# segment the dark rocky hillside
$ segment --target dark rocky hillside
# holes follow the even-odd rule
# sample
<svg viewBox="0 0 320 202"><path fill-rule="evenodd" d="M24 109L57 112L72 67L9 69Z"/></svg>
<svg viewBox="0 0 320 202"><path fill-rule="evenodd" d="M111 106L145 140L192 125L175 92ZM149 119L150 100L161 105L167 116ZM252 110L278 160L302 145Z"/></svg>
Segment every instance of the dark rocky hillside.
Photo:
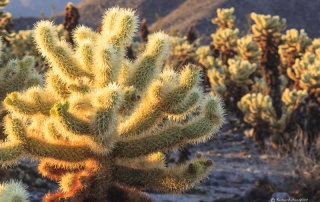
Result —
<svg viewBox="0 0 320 202"><path fill-rule="evenodd" d="M237 18L236 26L241 28L244 34L250 30L248 25L251 24L247 17L250 12L254 12L263 14L280 15L280 17L287 19L287 28L305 29L311 38L320 37L320 12L318 11L320 7L320 0L307 1L295 0L286 1L280 0L218 0L160 0L98 0L84 0L77 5L81 15L81 22L96 29L100 21L104 10L110 7L118 5L121 7L128 7L136 9L141 18L146 18L150 29L154 31L160 28L170 32L180 30L186 30L191 24L195 24L196 30L203 36L209 36L217 28L211 22L211 18L216 17L216 8L224 8L235 7L235 14ZM29 24L21 19L16 21L17 28L21 28L20 24ZM58 15L57 21L61 23L63 14L61 11Z"/></svg>

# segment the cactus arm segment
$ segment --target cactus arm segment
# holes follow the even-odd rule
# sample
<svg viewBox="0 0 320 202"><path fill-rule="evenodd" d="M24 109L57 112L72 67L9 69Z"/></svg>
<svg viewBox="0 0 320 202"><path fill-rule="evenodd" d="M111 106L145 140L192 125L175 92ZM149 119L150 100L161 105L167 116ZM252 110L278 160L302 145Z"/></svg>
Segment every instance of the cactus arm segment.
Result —
<svg viewBox="0 0 320 202"><path fill-rule="evenodd" d="M168 50L169 42L169 37L162 33L158 33L150 36L150 38L145 51L134 63L129 75L128 76L126 84L128 86L134 86L139 92L143 93L148 85L149 85L154 76L161 71L162 61Z"/></svg>
<svg viewBox="0 0 320 202"><path fill-rule="evenodd" d="M107 37L110 35L115 25L119 15L120 15L119 10L120 12L120 8L118 7L111 7L113 8L109 8L105 13L102 20L102 28L101 35Z"/></svg>
<svg viewBox="0 0 320 202"><path fill-rule="evenodd" d="M5 106L7 106L10 111L15 111L25 115L32 115L37 113L38 112L38 108L37 107L34 103L30 103L26 102L21 99L19 99L19 96L17 92L13 92L6 97L4 101Z"/></svg>
<svg viewBox="0 0 320 202"><path fill-rule="evenodd" d="M91 173L85 170L81 170L76 173L69 173L63 176L62 180L61 178L60 184L65 179L69 181L70 182L64 182L70 186L66 187L68 188L68 190L64 190L58 191L54 193L50 193L45 196L43 201L46 202L54 201L58 201L62 198L67 198L72 197L75 201L80 201L81 196L77 196L82 192L83 193L84 192L86 187L91 183L93 177Z"/></svg>
<svg viewBox="0 0 320 202"><path fill-rule="evenodd" d="M224 110L221 106L221 102L220 98L212 96L208 96L205 102L202 116L183 127L175 126L171 127L151 136L143 137L131 141L123 142L119 142L116 147L116 153L117 157L128 158L141 156L156 152L165 149L169 150L178 146L184 143L190 142L195 143L203 141L211 137L213 133L217 131L221 127L223 123Z"/></svg>
<svg viewBox="0 0 320 202"><path fill-rule="evenodd" d="M85 71L91 72L93 67L93 51L94 45L92 42L92 41L87 40L85 41L80 43L77 51L77 55L79 55L79 60L80 60L82 65L82 69L87 70Z"/></svg>
<svg viewBox="0 0 320 202"><path fill-rule="evenodd" d="M134 108L138 103L139 100L140 102L141 97L137 94L136 90L131 86L132 87L125 87L123 91L124 91L124 101L120 106L117 112L119 115L123 117L130 114Z"/></svg>
<svg viewBox="0 0 320 202"><path fill-rule="evenodd" d="M64 129L65 130L75 134L86 134L90 133L89 127L89 123L86 122L78 118L69 112L68 111L69 107L69 103L67 102L63 103L56 103L50 110L50 114L56 117L60 120L61 125Z"/></svg>
<svg viewBox="0 0 320 202"><path fill-rule="evenodd" d="M201 116L195 120L189 123L182 129L182 133L186 139L185 141L189 143L197 143L202 142L206 140L212 136L220 127L221 129L223 122L224 124L224 114L225 112L221 104L222 102L220 98L212 95L208 95L204 103Z"/></svg>
<svg viewBox="0 0 320 202"><path fill-rule="evenodd" d="M213 164L212 160L202 157L192 161L189 161L185 164L181 165L168 169L163 168L161 169L151 169L147 170L143 169L134 169L126 167L116 166L114 173L114 177L115 181L128 186L140 187L150 189L154 191L173 194L180 193L199 183L203 178L207 176Z"/></svg>
<svg viewBox="0 0 320 202"><path fill-rule="evenodd" d="M199 78L199 69L195 66L188 66L180 73L180 84L174 87L172 83L158 80L152 83L145 96L141 103L127 120L119 126L119 135L129 135L138 134L151 128L164 116L164 112L173 108L180 104L188 94L192 88L198 84Z"/></svg>
<svg viewBox="0 0 320 202"><path fill-rule="evenodd" d="M104 142L99 141L95 141L93 137L89 134L77 134L71 133L71 132L64 129L57 120L49 120L46 124L44 134L45 132L45 136L48 141L53 142L57 141L58 145L60 141L69 142L70 142L74 144L78 144L83 145L84 142L88 148L89 147L90 148L92 152L99 154L105 154L109 152L112 149L113 141L107 141L111 146L107 145L107 146L102 143Z"/></svg>
<svg viewBox="0 0 320 202"><path fill-rule="evenodd" d="M129 141L118 142L115 148L115 152L114 152L117 157L124 158L130 158L142 156L146 156L147 155L155 152L164 150L166 151L171 148L175 146L180 142L182 137L181 135L181 131L180 127L176 126L174 126L160 131L153 135Z"/></svg>
<svg viewBox="0 0 320 202"><path fill-rule="evenodd" d="M14 60L10 62L9 63L4 69L0 71L0 76L3 83L5 92L3 92L3 96L4 96L9 92L17 91L25 88L26 87L31 87L26 85L27 80L30 75L32 70L31 70L33 63L29 61L34 59L27 58L24 58L25 60L18 61Z"/></svg>
<svg viewBox="0 0 320 202"><path fill-rule="evenodd" d="M55 96L61 99L67 99L71 94L71 93L68 88L68 84L60 78L61 77L53 72L54 71L49 70L46 74L46 80L47 84L46 85L47 89L52 92Z"/></svg>
<svg viewBox="0 0 320 202"><path fill-rule="evenodd" d="M3 167L4 166L8 166L16 164L20 159L22 156L24 147L23 142L25 138L25 131L21 121L18 119L13 119L7 116L4 120L5 127L5 131L8 135L5 142L0 143L0 161Z"/></svg>
<svg viewBox="0 0 320 202"><path fill-rule="evenodd" d="M113 67L115 65L117 61L117 57L115 48L111 45L100 45L96 48L96 52L94 56L94 62L93 69L95 76L95 86L99 88L102 88L106 86L113 81L114 81L117 76L117 69Z"/></svg>
<svg viewBox="0 0 320 202"><path fill-rule="evenodd" d="M84 26L77 26L73 31L73 38L75 42L78 46L84 42L85 42L89 41L94 42L96 41L98 36L97 33L96 33L89 28Z"/></svg>
<svg viewBox="0 0 320 202"><path fill-rule="evenodd" d="M135 13L134 11L130 9L126 9L119 13L119 17L117 19L115 23L117 26L112 27L113 31L111 33L112 33L111 37L109 33L107 40L108 42L114 45L117 50L121 48L125 45L131 42L133 37L137 31L138 19L138 17L134 15ZM104 35L104 33L102 30L102 35ZM109 32L110 33L110 29L109 31L108 29Z"/></svg>
<svg viewBox="0 0 320 202"><path fill-rule="evenodd" d="M70 46L64 41L59 41L57 34L55 31L56 27L54 26L52 22L46 21L39 21L35 26L34 34L35 40L38 49L48 61L51 65L53 70L56 74L63 75L63 79L66 79L66 81L75 82L80 77L86 77L90 78L93 76L85 70L78 68L81 66L80 63L73 52Z"/></svg>
<svg viewBox="0 0 320 202"><path fill-rule="evenodd" d="M29 90L25 93L21 95L20 95L16 92L14 92L10 94L5 98L4 103L8 110L27 116L31 116L37 114L41 114L47 116L51 115L50 114L50 108L53 106L55 99L50 96L51 95L44 94L40 91L42 90L38 88L29 88Z"/></svg>
<svg viewBox="0 0 320 202"><path fill-rule="evenodd" d="M59 144L53 144L46 141L42 139L36 138L38 137L33 137L29 135L26 139L24 145L25 152L35 157L56 158L54 159L73 162L83 161L82 160L89 158L93 155L91 151L86 145L78 143L70 144L72 143L59 142Z"/></svg>
<svg viewBox="0 0 320 202"><path fill-rule="evenodd" d="M182 114L187 112L192 111L191 109L198 105L199 102L201 97L201 93L196 89L190 93L184 100L182 103L174 108L167 111L165 111L171 115L177 115Z"/></svg>
<svg viewBox="0 0 320 202"><path fill-rule="evenodd" d="M7 118L5 121L5 129L7 134L9 134L8 139L13 141L14 139L21 140L24 152L32 155L36 157L50 157L62 160L71 161L71 162L80 161L88 158L92 156L91 152L86 145L77 143L71 144L73 143L60 142L50 143L46 141L43 137L37 137L29 133L25 130L25 126L23 124L19 119L15 119ZM18 152L14 152L14 154L18 154L16 156L20 154L20 147L16 147L13 149L19 149Z"/></svg>
<svg viewBox="0 0 320 202"><path fill-rule="evenodd" d="M59 181L62 177L62 176L68 173L77 172L81 170L91 170L91 172L96 172L98 168L98 162L94 159L92 158L77 162L70 162L58 160L51 158L43 158L38 166L38 168L39 172L44 176L50 178L48 179Z"/></svg>

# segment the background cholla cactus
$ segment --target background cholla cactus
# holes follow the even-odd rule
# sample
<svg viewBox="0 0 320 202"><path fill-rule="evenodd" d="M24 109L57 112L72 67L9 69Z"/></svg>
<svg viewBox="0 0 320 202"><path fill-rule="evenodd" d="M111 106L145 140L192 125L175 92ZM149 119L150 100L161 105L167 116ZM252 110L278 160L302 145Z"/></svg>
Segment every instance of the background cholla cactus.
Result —
<svg viewBox="0 0 320 202"><path fill-rule="evenodd" d="M314 54L316 49L320 48L320 39L318 38L316 38L312 40L312 43L309 47L308 45L307 51Z"/></svg>
<svg viewBox="0 0 320 202"><path fill-rule="evenodd" d="M209 46L201 46L197 48L196 53L196 60L197 60L199 65L200 65L206 69L208 69L214 66L214 62L215 58L213 57Z"/></svg>
<svg viewBox="0 0 320 202"><path fill-rule="evenodd" d="M231 111L237 111L237 108L234 103L236 103L240 100L242 96L249 92L248 86L253 84L253 82L250 78L251 74L256 71L257 66L256 64L252 64L247 61L240 60L238 57L233 59L229 59L228 66L224 65L220 59L212 59L207 61L212 63L212 66L207 71L207 75L209 79L211 86L213 92L223 95L226 108Z"/></svg>
<svg viewBox="0 0 320 202"><path fill-rule="evenodd" d="M31 55L36 55L36 48L33 43L32 32L31 30L19 30L19 32L14 35L16 36L9 40L10 45L13 49L16 58L21 58L26 55L29 55L31 52Z"/></svg>
<svg viewBox="0 0 320 202"><path fill-rule="evenodd" d="M46 75L46 84L44 88L37 87L31 88L22 93L12 92L4 101L6 108L13 112L5 119L5 129L8 134L7 140L0 145L0 162L7 166L17 164L18 160L26 156L40 160L39 171L48 178L59 181L60 189L55 193L48 194L43 201L57 201L61 200L82 201L89 199L93 201L153 201L138 190L145 189L169 193L179 193L190 188L206 177L212 165L210 160L201 156L184 164L169 168L165 167L163 153L177 149L186 144L205 141L222 126L224 112L219 97L209 95L204 99L199 89L199 68L189 64L179 73L169 70L161 71L163 60L168 50L169 37L162 33L156 33L150 36L146 49L133 63L125 59L125 45L130 43L137 29L138 20L133 11L119 8L111 8L106 13L103 19L102 32L98 34L86 27L80 27L74 31L75 51L64 41L59 41L56 30L51 22L42 21L35 25L35 39L38 49L48 61L52 68Z"/></svg>
<svg viewBox="0 0 320 202"><path fill-rule="evenodd" d="M251 87L251 93L255 93L256 94L260 93L264 95L266 95L266 91L267 93L265 86L266 86L264 78L254 77L253 81L254 83Z"/></svg>
<svg viewBox="0 0 320 202"><path fill-rule="evenodd" d="M0 0L0 9L2 9L6 7L10 2L12 0Z"/></svg>
<svg viewBox="0 0 320 202"><path fill-rule="evenodd" d="M234 26L235 21L236 17L233 15L234 11L234 7L227 9L217 9L217 18L214 18L211 20L213 24L217 24L218 26L218 28L223 29L230 28L231 30Z"/></svg>
<svg viewBox="0 0 320 202"><path fill-rule="evenodd" d="M185 65L189 63L194 64L196 64L196 49L197 49L195 44L190 44L187 39L187 37L170 37L170 48L168 53L168 57L166 58L165 67L167 69L173 68L176 71L180 71L184 65Z"/></svg>
<svg viewBox="0 0 320 202"><path fill-rule="evenodd" d="M241 98L241 99L237 104L238 108L244 113L244 121L245 121L253 125L253 139L258 142L259 147L262 153L265 149L264 143L264 139L270 127L272 129L276 132L281 132L285 129L287 116L284 112L281 118L277 119L275 110L272 105L272 101L269 95L264 96L260 93L256 94L255 93L251 94L247 94Z"/></svg>
<svg viewBox="0 0 320 202"><path fill-rule="evenodd" d="M219 29L213 34L210 36L213 38L213 42L212 43L215 49L219 50L220 52L220 59L224 62L222 63L227 64L228 60L234 56L236 52L236 49L239 31L238 29L233 30L228 28L226 29Z"/></svg>
<svg viewBox="0 0 320 202"><path fill-rule="evenodd" d="M0 185L0 189L1 201L12 202L28 202L29 193L27 192L26 191L26 186L18 182L11 180L10 182L6 183L1 183Z"/></svg>
<svg viewBox="0 0 320 202"><path fill-rule="evenodd" d="M237 52L238 57L242 60L246 60L250 62L251 63L257 63L260 61L262 52L261 53L261 48L255 43L252 36L251 35L247 35L237 40Z"/></svg>
<svg viewBox="0 0 320 202"><path fill-rule="evenodd" d="M282 100L285 105L287 114L289 115L293 112L296 107L297 103L300 103L305 101L305 100L308 96L308 94L306 90L298 90L298 91L294 89L291 91L287 88L286 88L283 93L282 96Z"/></svg>
<svg viewBox="0 0 320 202"><path fill-rule="evenodd" d="M34 61L33 57L29 56L25 56L22 60L12 60L4 67L0 69L0 100L4 99L8 93L15 91L22 91L32 86L42 84L42 78L40 75L36 74L33 68L34 66Z"/></svg>
<svg viewBox="0 0 320 202"><path fill-rule="evenodd" d="M13 25L12 17L11 13L8 12L4 13L1 11L0 12L0 36L2 36L4 41L4 43L8 43L8 40L12 39L15 35L14 31L13 30Z"/></svg>
<svg viewBox="0 0 320 202"><path fill-rule="evenodd" d="M248 61L243 60L235 58L236 59L229 59L228 64L229 66L228 71L230 75L229 78L229 83L234 83L238 86L246 86L253 83L251 79L249 78L252 73L256 71L257 67L257 64L252 64Z"/></svg>
<svg viewBox="0 0 320 202"><path fill-rule="evenodd" d="M30 87L38 85L42 85L43 81L41 75L35 73L34 69L34 58L30 56L26 56L21 60L13 60L9 61L5 67L0 68L0 100L4 100L7 94L16 91L21 91L25 90ZM4 116L8 113L6 109L4 109L1 102L0 109L0 142L4 139L6 135L4 134L3 127L3 120ZM2 47L2 42L0 44Z"/></svg>
<svg viewBox="0 0 320 202"><path fill-rule="evenodd" d="M319 88L319 84L320 84L318 81L319 77L320 63L319 57L320 53L320 49L316 50L317 55L315 55L311 53L305 53L301 59L296 59L296 61L294 65L293 65L291 69L287 69L287 73L288 77L294 81L295 81L293 88L297 89L301 88L310 91L311 89L315 89Z"/></svg>
<svg viewBox="0 0 320 202"><path fill-rule="evenodd" d="M293 64L294 64L296 59L301 57L306 51L309 46L312 45L312 41L307 35L303 29L298 32L299 31L295 29L291 29L286 31L286 35L282 35L282 40L284 44L279 46L279 54L281 58L282 67L286 67L282 70L283 72L281 73L285 73L284 69L288 68L292 68Z"/></svg>
<svg viewBox="0 0 320 202"><path fill-rule="evenodd" d="M263 15L254 13L250 13L252 14L250 15L252 19L256 24L252 25L252 30L255 40L259 43L264 43L266 47L266 43L268 39L271 39L272 43L276 45L280 43L281 38L281 34L280 32L286 28L286 20L284 19L280 19L280 17L278 16ZM262 44L259 46L263 48L263 45Z"/></svg>
<svg viewBox="0 0 320 202"><path fill-rule="evenodd" d="M260 63L261 68L264 72L264 77L266 82L267 88L267 94L272 98L272 102L278 119L280 119L282 115L281 90L280 88L281 82L279 78L280 75L278 67L280 64L280 60L278 52L278 46L280 42L281 35L280 31L282 31L286 26L286 19L280 19L279 16L275 16L271 17L270 15L259 15L255 13L251 13L251 17L255 22L257 24L252 25L252 28L254 39L260 47L262 51L262 55Z"/></svg>
<svg viewBox="0 0 320 202"><path fill-rule="evenodd" d="M12 58L22 59L25 56L31 55L34 57L35 61L35 69L37 72L41 72L46 70L48 66L45 62L43 58L39 53L33 41L33 31L31 30L19 30L19 32L15 33L14 37L8 39L8 44L4 44L2 56L1 54L1 61L4 65L5 64ZM57 28L58 36L60 40L64 40L66 35L66 31L64 29L62 24L60 24Z"/></svg>
<svg viewBox="0 0 320 202"><path fill-rule="evenodd" d="M211 88L212 91L222 96L227 89L225 82L227 74L227 67L224 65L223 65L221 60L217 58L215 58L211 57L206 60L206 64L210 64L209 68L207 70L207 76L210 82Z"/></svg>

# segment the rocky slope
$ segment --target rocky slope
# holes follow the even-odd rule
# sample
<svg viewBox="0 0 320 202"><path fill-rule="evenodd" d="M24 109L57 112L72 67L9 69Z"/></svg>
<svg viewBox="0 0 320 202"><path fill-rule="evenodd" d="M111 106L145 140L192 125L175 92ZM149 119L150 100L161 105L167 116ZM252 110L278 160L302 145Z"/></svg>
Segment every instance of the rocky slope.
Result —
<svg viewBox="0 0 320 202"><path fill-rule="evenodd" d="M158 29L162 29L171 32L179 30L186 30L191 24L195 24L195 28L200 35L209 37L211 33L215 31L216 26L211 23L211 18L215 17L217 8L227 8L234 7L237 18L236 26L241 28L243 34L248 33L251 22L248 19L248 14L254 12L264 14L278 15L283 18L287 18L287 28L305 29L309 36L314 38L320 36L320 29L316 26L320 24L320 12L317 11L320 6L320 0L314 0L309 2L297 0L286 1L276 0L243 0L239 1L233 0L200 0L196 1L192 0L130 0L84 0L77 5L81 15L81 22L96 29L100 21L103 13L107 8L114 6L127 7L136 9L141 19L146 18L150 29L154 31ZM58 23L62 21L63 12L60 12L57 19ZM22 20L16 20L17 27L24 21Z"/></svg>

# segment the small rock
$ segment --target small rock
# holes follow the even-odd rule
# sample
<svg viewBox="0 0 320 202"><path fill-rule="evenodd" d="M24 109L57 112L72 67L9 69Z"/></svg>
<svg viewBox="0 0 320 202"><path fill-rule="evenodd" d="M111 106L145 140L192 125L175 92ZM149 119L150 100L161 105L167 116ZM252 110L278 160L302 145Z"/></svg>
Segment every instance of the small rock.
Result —
<svg viewBox="0 0 320 202"><path fill-rule="evenodd" d="M239 156L246 156L247 154L247 153L243 151L239 153Z"/></svg>

